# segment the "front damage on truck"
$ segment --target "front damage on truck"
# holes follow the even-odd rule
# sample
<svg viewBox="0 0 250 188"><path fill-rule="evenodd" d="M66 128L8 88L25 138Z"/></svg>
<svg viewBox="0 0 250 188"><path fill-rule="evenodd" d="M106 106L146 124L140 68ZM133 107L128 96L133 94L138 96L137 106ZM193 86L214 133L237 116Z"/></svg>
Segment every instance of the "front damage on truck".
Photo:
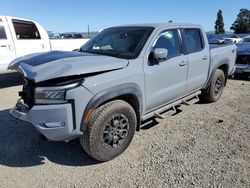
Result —
<svg viewBox="0 0 250 188"><path fill-rule="evenodd" d="M13 69L18 71L23 74L24 80L23 88L19 93L20 98L14 108L9 112L12 116L18 119L32 124L46 137L51 140L69 140L82 134L76 126L80 126L82 115L75 113L75 107L82 105L82 109L93 96L93 93L84 87L84 79L104 73L121 69L127 66L128 61L112 57L86 53L74 52L65 52L55 51L51 52L28 55L15 60L10 64L9 69Z"/></svg>
<svg viewBox="0 0 250 188"><path fill-rule="evenodd" d="M248 43L238 43L237 46L237 57L235 65L236 67L235 74L238 74L244 77L250 78L250 44Z"/></svg>

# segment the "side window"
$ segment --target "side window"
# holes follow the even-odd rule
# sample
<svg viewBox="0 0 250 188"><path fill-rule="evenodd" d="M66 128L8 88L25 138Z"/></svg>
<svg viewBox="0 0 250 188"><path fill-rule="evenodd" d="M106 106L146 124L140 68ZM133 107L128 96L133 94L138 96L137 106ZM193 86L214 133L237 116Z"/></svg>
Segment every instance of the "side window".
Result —
<svg viewBox="0 0 250 188"><path fill-rule="evenodd" d="M180 43L177 30L173 29L174 30L168 30L161 33L156 40L153 46L153 49L160 48L164 48L168 50L168 58L169 58L180 55L181 54L180 47Z"/></svg>
<svg viewBox="0 0 250 188"><path fill-rule="evenodd" d="M192 28L190 29L184 29L184 38L186 53L191 53L201 51L204 47L203 41L202 38L200 29Z"/></svg>
<svg viewBox="0 0 250 188"><path fill-rule="evenodd" d="M0 40L3 39L7 39L6 34L4 27L2 23L2 21L0 18Z"/></svg>
<svg viewBox="0 0 250 188"><path fill-rule="evenodd" d="M17 20L14 19L12 20L14 27L17 39L27 39L27 40L31 39L35 40L33 39L41 39L39 32L35 24L32 22Z"/></svg>

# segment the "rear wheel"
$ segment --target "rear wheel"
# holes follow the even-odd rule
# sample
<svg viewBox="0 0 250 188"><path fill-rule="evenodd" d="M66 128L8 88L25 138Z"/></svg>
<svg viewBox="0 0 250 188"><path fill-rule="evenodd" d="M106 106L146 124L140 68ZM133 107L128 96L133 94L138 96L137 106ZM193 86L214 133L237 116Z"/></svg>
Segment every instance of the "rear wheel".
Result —
<svg viewBox="0 0 250 188"><path fill-rule="evenodd" d="M128 146L132 140L135 132L136 126L136 115L134 110L131 105L124 101L120 100L115 100L103 105L95 110L91 116L88 125L87 129L84 133L83 137L80 138L81 145L88 154L94 158L99 161L107 161L112 159L121 154Z"/></svg>
<svg viewBox="0 0 250 188"><path fill-rule="evenodd" d="M223 89L225 85L225 76L224 72L221 69L217 69L215 73L207 90L202 92L201 98L205 101L208 102L214 102L218 100L222 94Z"/></svg>

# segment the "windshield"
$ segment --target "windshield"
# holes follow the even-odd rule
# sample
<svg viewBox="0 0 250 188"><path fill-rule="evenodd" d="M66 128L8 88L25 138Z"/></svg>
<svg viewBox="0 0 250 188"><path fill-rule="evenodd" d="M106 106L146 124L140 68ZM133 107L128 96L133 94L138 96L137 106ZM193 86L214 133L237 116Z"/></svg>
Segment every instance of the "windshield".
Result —
<svg viewBox="0 0 250 188"><path fill-rule="evenodd" d="M92 39L84 45L83 45L79 51L82 52L92 53L105 55L122 58L127 59L132 59L137 58L141 51L148 38L152 32L154 28L152 27L116 27L112 28L109 28L104 30L99 33Z"/></svg>

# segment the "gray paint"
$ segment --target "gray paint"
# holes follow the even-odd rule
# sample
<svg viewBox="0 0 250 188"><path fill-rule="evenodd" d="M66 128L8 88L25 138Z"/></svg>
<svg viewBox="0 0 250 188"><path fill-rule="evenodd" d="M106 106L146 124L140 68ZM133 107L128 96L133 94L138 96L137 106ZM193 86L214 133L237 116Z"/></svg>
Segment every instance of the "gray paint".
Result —
<svg viewBox="0 0 250 188"><path fill-rule="evenodd" d="M26 114L13 109L10 113L19 119L30 122L47 137L53 140L68 140L82 134L81 130L83 115L87 105L91 100L95 100L95 97L104 93L109 97L105 100L111 99L116 96L114 93L120 93L110 88L118 88L122 85L129 87L134 87L130 85L135 85L142 95L140 96L141 106L141 116L145 117L153 111L159 108L200 90L205 87L214 71L220 64L228 64L229 69L228 74L233 72L236 55L235 50L235 45L231 45L210 49L205 33L201 26L188 24L144 24L135 26L152 26L156 28L149 37L140 54L137 59L127 60L99 55L90 55L67 57L63 55L62 58L46 61L36 66L24 63L38 56L32 55L21 58L12 62L11 67L17 69L22 72L25 76L38 82L60 77L76 75L83 75L91 73L103 72L93 76L86 76L82 86L67 91L66 100L75 100L76 129L73 129L72 120L72 110L70 104L66 104L56 105L60 109L54 109L55 105L47 105L42 106L36 105ZM152 51L152 45L160 33L166 29L173 29L190 28L200 28L203 33L205 48L199 52L185 55L185 54L162 61L159 64L151 65L148 60L149 55ZM38 125L39 122L48 120L49 122L53 115L60 119L65 120L67 123L64 129L41 129ZM48 119L41 119L42 115L48 113ZM103 73L105 70L114 70L112 71ZM42 108L41 112L38 111Z"/></svg>

